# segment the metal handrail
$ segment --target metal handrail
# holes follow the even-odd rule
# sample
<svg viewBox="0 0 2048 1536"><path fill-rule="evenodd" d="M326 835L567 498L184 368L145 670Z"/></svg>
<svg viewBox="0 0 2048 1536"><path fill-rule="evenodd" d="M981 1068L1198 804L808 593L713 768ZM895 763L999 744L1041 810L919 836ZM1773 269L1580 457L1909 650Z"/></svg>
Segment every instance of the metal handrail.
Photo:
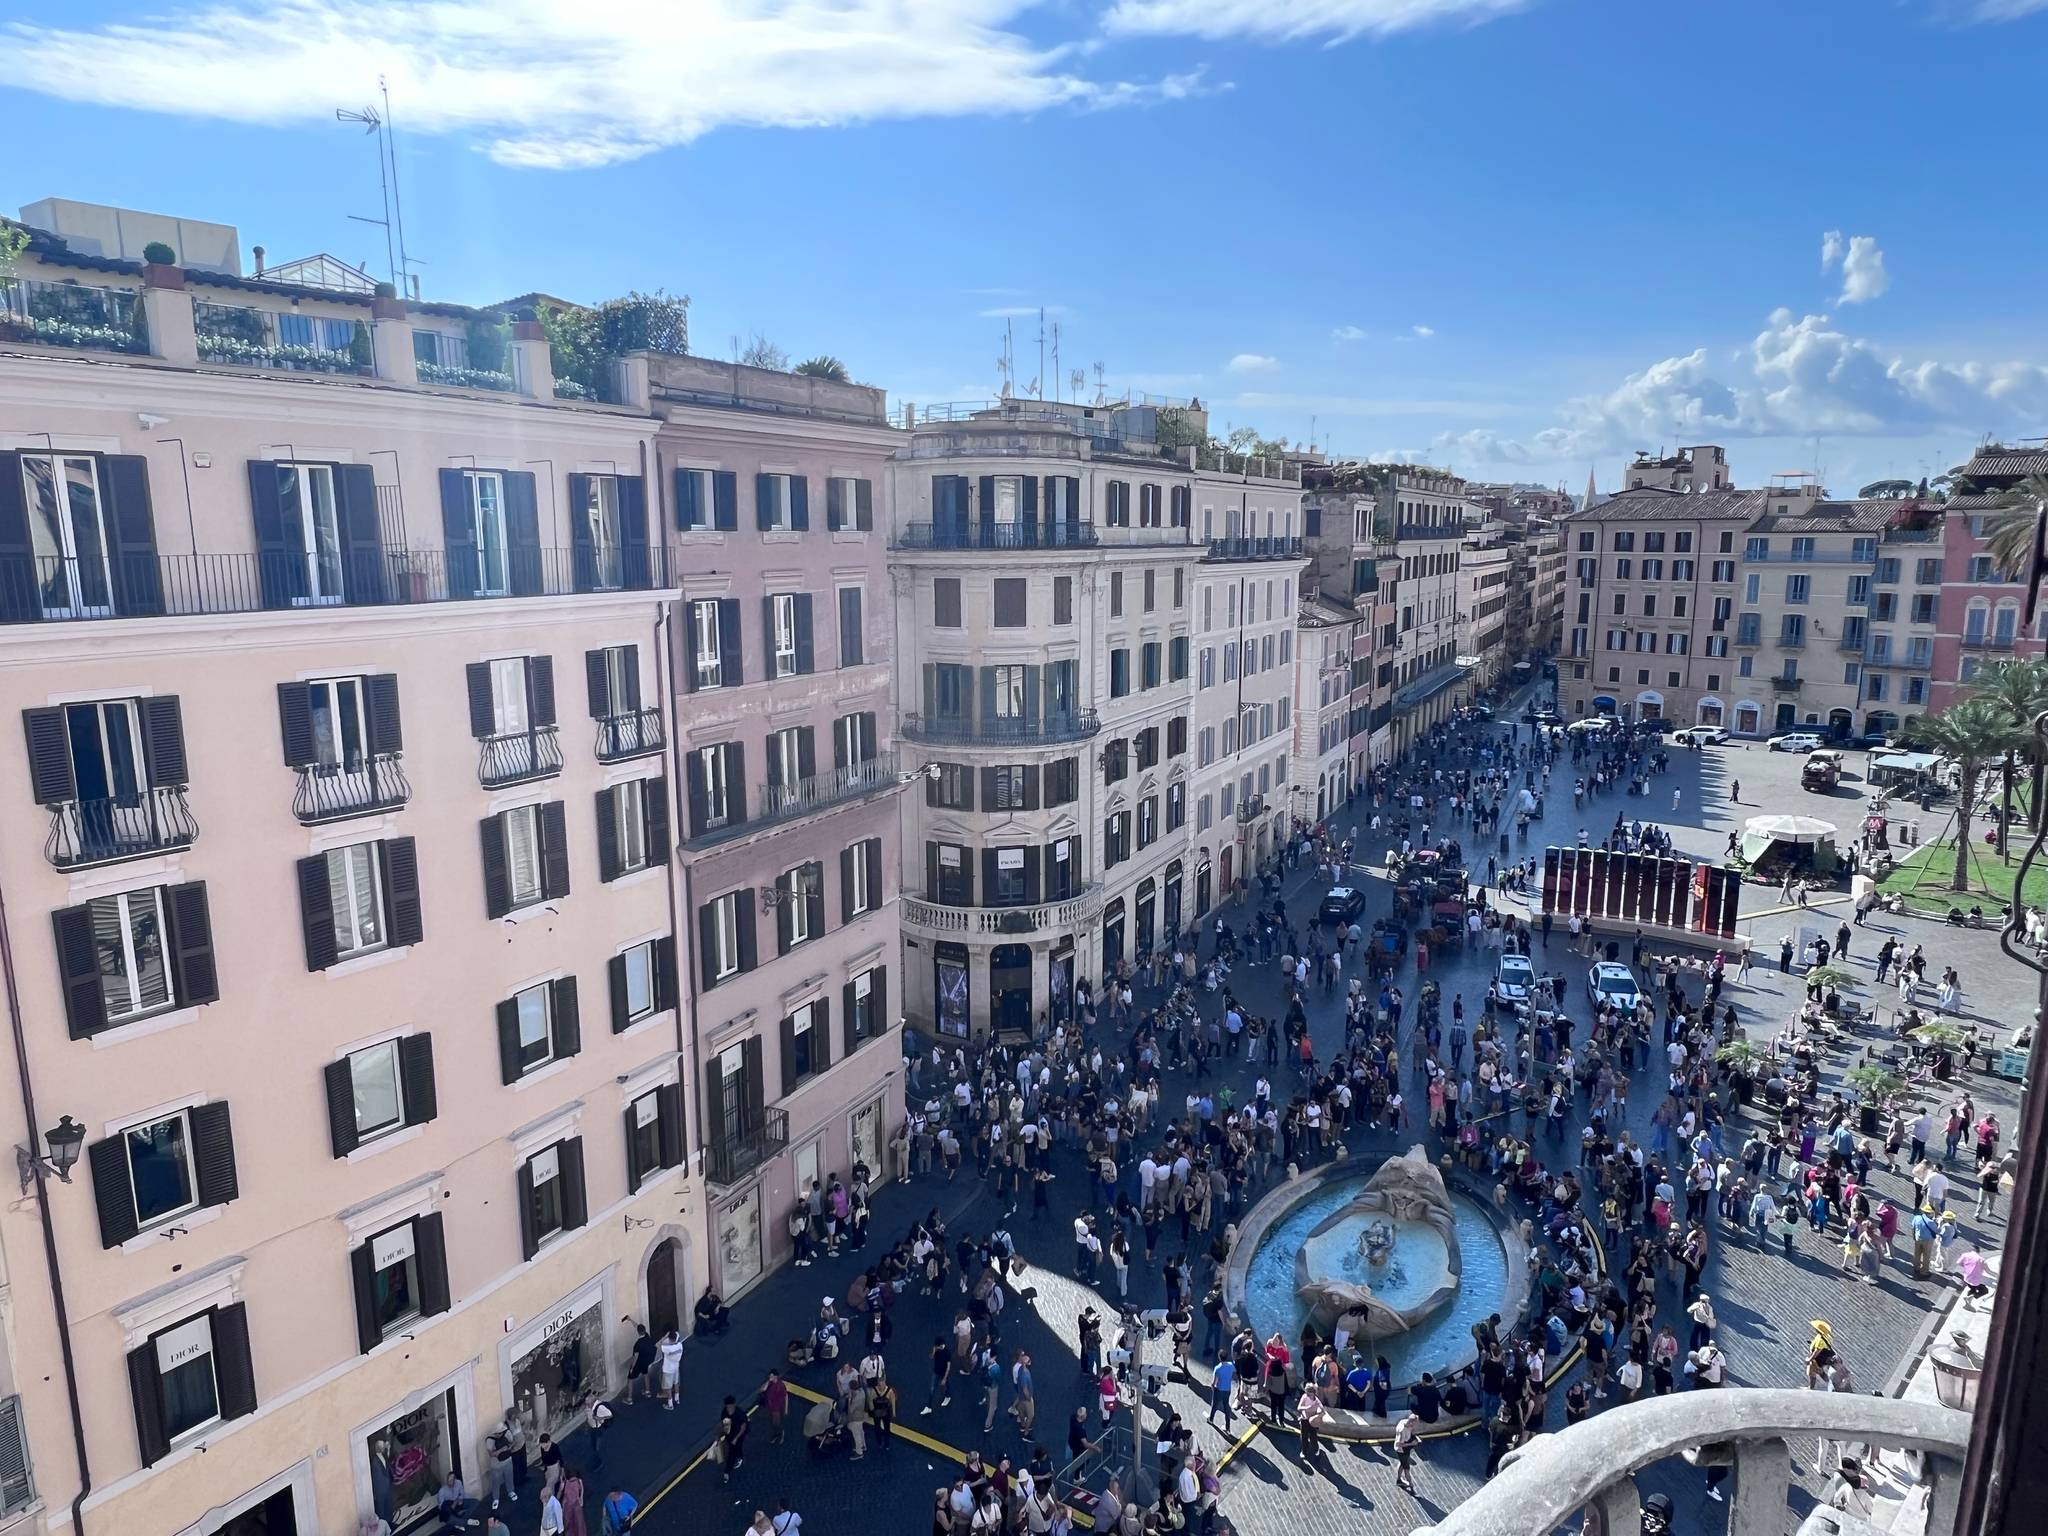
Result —
<svg viewBox="0 0 2048 1536"><path fill-rule="evenodd" d="M972 517L958 523L912 522L901 526L894 547L909 550L975 549L980 550L1034 550L1095 547L1101 541L1091 520L1039 518L1005 522Z"/></svg>
<svg viewBox="0 0 2048 1536"><path fill-rule="evenodd" d="M44 850L49 863L60 869L72 869L143 856L191 845L200 831L186 800L186 786L154 786L126 796L74 799L48 804L51 820Z"/></svg>
<svg viewBox="0 0 2048 1536"><path fill-rule="evenodd" d="M712 1183L727 1187L737 1183L788 1146L788 1113L779 1107L767 1106L760 1111L761 1124L727 1134L720 1140L707 1145L704 1155L705 1176Z"/></svg>
<svg viewBox="0 0 2048 1536"><path fill-rule="evenodd" d="M1102 729L1096 710L1055 713L1039 717L992 721L945 717L928 718L915 712L902 716L903 734L913 739L948 745L991 747L1066 743L1092 738Z"/></svg>
<svg viewBox="0 0 2048 1536"><path fill-rule="evenodd" d="M293 801L293 815L304 825L313 825L396 808L409 802L412 791L396 753L373 754L345 765L311 764L299 766Z"/></svg>
<svg viewBox="0 0 2048 1536"><path fill-rule="evenodd" d="M789 784L757 784L745 820L729 820L688 837L685 846L699 848L725 842L756 831L844 805L896 786L899 782L896 754L890 750L858 763L814 774Z"/></svg>
<svg viewBox="0 0 2048 1536"><path fill-rule="evenodd" d="M663 751L667 745L660 709L654 705L638 709L614 712L597 718L594 752L598 761L607 763L622 761Z"/></svg>
<svg viewBox="0 0 2048 1536"><path fill-rule="evenodd" d="M522 731L494 734L479 738L478 782L487 788L497 788L553 776L561 771L563 765L557 725L549 724Z"/></svg>

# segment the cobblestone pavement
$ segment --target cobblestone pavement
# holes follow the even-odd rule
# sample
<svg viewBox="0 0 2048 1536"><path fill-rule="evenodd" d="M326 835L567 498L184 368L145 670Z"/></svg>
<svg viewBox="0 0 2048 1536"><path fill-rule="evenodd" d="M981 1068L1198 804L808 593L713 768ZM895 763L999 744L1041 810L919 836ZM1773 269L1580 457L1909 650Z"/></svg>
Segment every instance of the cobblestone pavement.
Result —
<svg viewBox="0 0 2048 1536"><path fill-rule="evenodd" d="M813 1532L928 1530L933 1491L949 1482L966 1447L1024 1460L1030 1444L1007 1415L1007 1389L990 1432L979 1389L959 1383L949 1404L925 1416L928 1348L949 1327L962 1298L901 1297L886 1357L904 1400L897 1440L860 1461L811 1459L798 1434L803 1403L793 1405L787 1444L772 1445L759 1412L746 1459L728 1484L702 1455L726 1392L748 1401L826 1294L841 1295L862 1266L858 1253L768 1275L735 1307L733 1331L711 1344L693 1343L685 1359L683 1407L671 1415L644 1404L621 1411L606 1447L606 1468L590 1475L591 1517L614 1475L642 1501L645 1532L739 1536L753 1512L787 1496ZM1717 1221L1705 1286L1714 1296L1736 1384L1797 1384L1809 1320L1827 1317L1861 1390L1881 1389L1944 1292L1893 1261L1875 1286L1843 1279L1837 1245L1801 1231L1791 1259L1732 1240ZM1233 1434L1201 1428L1211 1459L1227 1456L1223 1515L1246 1536L1335 1536L1336 1531L1404 1534L1439 1517L1476 1487L1486 1453L1481 1435L1462 1434L1425 1445L1415 1498L1393 1488L1393 1467L1377 1449L1338 1446L1308 1469L1291 1434L1263 1429L1246 1438L1242 1419ZM1038 1436L1061 1464L1068 1417L1094 1398L1077 1365L1075 1317L1092 1293L1072 1277L1071 1221L1089 1195L1078 1152L1062 1145L1054 1155L1053 1209L1045 1220L1003 1211L969 1166L951 1183L936 1175L878 1192L872 1231L884 1246L929 1208L940 1209L953 1236L1008 1226L1028 1263L1035 1304L1007 1309L1000 1318L1006 1353L1025 1348L1035 1361ZM1797 787L1798 757L1724 746L1699 753L1676 751L1646 800L1609 795L1576 812L1563 767L1527 851L1610 827L1616 811L1661 815L1683 852L1714 857L1743 818L1765 811L1825 813L1849 833L1861 815L1862 785L1854 776L1824 808ZM1858 930L1848 965L1867 976L1884 933L1925 944L1936 965L1955 963L1963 974L1967 1014L2012 1022L2032 1009L2030 977L1997 955L1995 935L1909 919L1882 919ZM1774 893L1754 885L1744 891L1748 927L1773 960L1727 991L1751 1036L1767 1040L1802 994L1799 978L1776 973L1776 941L1798 915L1779 908ZM1679 1531L1709 1536L1723 1529L1725 1507L1705 1501L1701 1474L1674 1462L1643 1476L1679 1501ZM1491 951L1447 955L1430 968L1443 990L1477 1006L1490 979ZM1244 965L1230 984L1254 1012L1279 1013L1274 968ZM2014 1087L1972 1071L1960 1085L2011 1124ZM1341 1010L1319 996L1309 1011L1319 1057L1341 1046ZM1304 931L1323 888L1310 871L1294 871L1282 889ZM1164 1305L1164 1285L1156 1270L1132 1266L1129 1299L1137 1306ZM1167 1400L1197 1425L1208 1403L1205 1384L1172 1384ZM1587 961L1568 954L1561 927L1538 964L1578 977ZM1629 1123L1644 1135L1657 1094L1644 1087L1631 1096ZM1351 1152L1367 1165L1399 1145L1354 1137ZM1905 1179L1878 1172L1874 1187L1900 1203L1910 1194ZM830 1391L827 1367L794 1372L799 1387ZM1373 877L1367 922L1391 906L1385 882ZM2004 1232L2000 1215L1964 1228L1994 1245ZM1255 1072L1235 1062L1220 1074L1244 1096ZM1848 914L1846 902L1805 916L1831 930ZM530 1497L512 1513L515 1532L533 1529ZM1188 1092L1185 1073L1167 1073L1169 1103ZM1562 1390L1551 1393L1551 1429L1562 1425ZM589 1459L580 1439L567 1448L571 1461ZM1675 1292L1666 1288L1665 1315L1677 1316ZM1740 779L1742 804L1729 804L1731 782ZM1360 857L1379 858L1362 833ZM1398 978L1412 997L1413 969Z"/></svg>

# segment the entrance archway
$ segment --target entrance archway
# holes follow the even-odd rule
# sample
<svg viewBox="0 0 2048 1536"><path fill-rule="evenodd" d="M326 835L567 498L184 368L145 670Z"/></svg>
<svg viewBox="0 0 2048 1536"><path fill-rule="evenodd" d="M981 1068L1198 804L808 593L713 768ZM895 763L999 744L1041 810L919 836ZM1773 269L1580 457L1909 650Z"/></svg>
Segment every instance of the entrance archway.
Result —
<svg viewBox="0 0 2048 1536"><path fill-rule="evenodd" d="M676 1269L678 1245L673 1238L664 1238L649 1257L646 1268L647 1306L647 1324L650 1334L657 1338L665 1337L670 1330L679 1328L682 1316Z"/></svg>
<svg viewBox="0 0 2048 1536"><path fill-rule="evenodd" d="M1032 960L1029 945L999 945L989 953L990 1020L998 1036L1016 1033L1029 1034L1032 1020Z"/></svg>
<svg viewBox="0 0 2048 1536"><path fill-rule="evenodd" d="M1212 906L1212 868L1210 860L1205 856L1199 862L1196 877L1196 886L1195 909L1198 916L1207 914Z"/></svg>

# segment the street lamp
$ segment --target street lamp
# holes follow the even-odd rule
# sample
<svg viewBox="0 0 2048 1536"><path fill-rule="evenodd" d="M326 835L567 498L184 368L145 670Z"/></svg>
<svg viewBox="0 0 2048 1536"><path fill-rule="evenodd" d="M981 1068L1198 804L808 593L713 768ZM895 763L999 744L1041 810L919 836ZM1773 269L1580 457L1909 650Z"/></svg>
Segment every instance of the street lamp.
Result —
<svg viewBox="0 0 2048 1536"><path fill-rule="evenodd" d="M1937 1346L1930 1352L1935 1392L1938 1400L1945 1406L1968 1413L1974 1412L1984 1363L1983 1358L1972 1345L1967 1333L1959 1329L1950 1332L1950 1344Z"/></svg>
<svg viewBox="0 0 2048 1536"><path fill-rule="evenodd" d="M17 1145L16 1152L22 1193L26 1194L31 1184L42 1177L54 1175L61 1183L69 1184L71 1170L78 1161L87 1132L68 1115L63 1115L58 1126L43 1134L49 1152L46 1157L34 1154L28 1148Z"/></svg>

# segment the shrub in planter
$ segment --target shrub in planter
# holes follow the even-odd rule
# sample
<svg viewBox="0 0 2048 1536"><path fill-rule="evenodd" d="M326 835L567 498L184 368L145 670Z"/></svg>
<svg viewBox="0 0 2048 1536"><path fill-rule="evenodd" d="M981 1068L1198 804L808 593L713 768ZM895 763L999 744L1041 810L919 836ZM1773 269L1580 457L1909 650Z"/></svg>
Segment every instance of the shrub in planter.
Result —
<svg viewBox="0 0 2048 1536"><path fill-rule="evenodd" d="M159 241L153 241L146 244L143 250L143 260L148 264L169 266L177 264L177 257L174 250L169 244Z"/></svg>
<svg viewBox="0 0 2048 1536"><path fill-rule="evenodd" d="M370 330L365 322L358 320L354 324L349 347L350 357L359 371L368 372L374 367L374 354Z"/></svg>

